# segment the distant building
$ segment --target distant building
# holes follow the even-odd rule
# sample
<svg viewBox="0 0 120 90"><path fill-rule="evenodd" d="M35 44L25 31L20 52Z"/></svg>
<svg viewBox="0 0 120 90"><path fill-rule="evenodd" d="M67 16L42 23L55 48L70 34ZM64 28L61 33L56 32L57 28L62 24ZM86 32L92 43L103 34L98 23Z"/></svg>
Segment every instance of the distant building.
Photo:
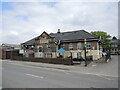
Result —
<svg viewBox="0 0 120 90"><path fill-rule="evenodd" d="M98 38L95 36L89 33L84 30L80 30L67 32L60 32L60 30L59 28L57 33L52 33L48 34L48 33L44 31L41 35L30 40L26 42L21 44L21 47L23 51L24 49L24 54L26 57L30 57L30 56L38 58L56 58L60 56L60 55L64 57L62 58L70 58L68 57L76 58L83 57L84 59L84 43L86 39L86 46L87 52L87 56L92 56L94 60L96 60L100 58L102 56L99 49L100 47L98 43ZM60 53L59 55L58 51L60 48L61 50L61 48L65 50L65 53Z"/></svg>
<svg viewBox="0 0 120 90"><path fill-rule="evenodd" d="M119 44L120 40L115 37L113 37L110 42L110 50L111 54L120 54L120 47L119 49L120 46L120 42Z"/></svg>
<svg viewBox="0 0 120 90"><path fill-rule="evenodd" d="M10 59L14 56L18 56L19 55L20 45L10 44L2 44L0 47L0 58L3 59Z"/></svg>

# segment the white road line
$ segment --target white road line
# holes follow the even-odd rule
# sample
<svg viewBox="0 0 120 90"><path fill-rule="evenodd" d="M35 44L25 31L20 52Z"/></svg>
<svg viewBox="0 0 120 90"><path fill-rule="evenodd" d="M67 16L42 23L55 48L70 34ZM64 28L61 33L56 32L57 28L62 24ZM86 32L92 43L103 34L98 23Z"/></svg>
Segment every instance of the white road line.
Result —
<svg viewBox="0 0 120 90"><path fill-rule="evenodd" d="M44 77L31 74L26 74L26 75L34 77L43 79Z"/></svg>
<svg viewBox="0 0 120 90"><path fill-rule="evenodd" d="M118 76L108 75L104 74L101 74L97 73L99 74L95 73L91 73L79 72L73 71L69 71L69 72L73 73L71 72L76 73L84 74L88 75L86 74L91 75L93 75L100 76L98 75L103 76L110 77L114 77L118 78Z"/></svg>
<svg viewBox="0 0 120 90"><path fill-rule="evenodd" d="M94 74L90 73L86 73L84 74L95 75L101 77L108 80L113 80L115 79L106 78L109 77L113 77L113 76L101 74Z"/></svg>
<svg viewBox="0 0 120 90"><path fill-rule="evenodd" d="M113 80L115 79L111 79L101 75L96 75L98 76L105 79L109 80Z"/></svg>
<svg viewBox="0 0 120 90"><path fill-rule="evenodd" d="M92 65L94 67L97 65Z"/></svg>

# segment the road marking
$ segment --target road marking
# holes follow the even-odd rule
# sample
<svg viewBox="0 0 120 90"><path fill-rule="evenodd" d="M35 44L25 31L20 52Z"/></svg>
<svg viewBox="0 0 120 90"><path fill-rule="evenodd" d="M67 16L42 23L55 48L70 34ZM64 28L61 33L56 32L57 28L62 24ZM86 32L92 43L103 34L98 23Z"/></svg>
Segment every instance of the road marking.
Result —
<svg viewBox="0 0 120 90"><path fill-rule="evenodd" d="M91 73L79 72L73 71L68 71L72 73L72 72L75 73L85 74L88 75L86 74L90 75L94 75L99 76L99 75L109 77L114 77L118 78L118 76L110 75L103 74Z"/></svg>
<svg viewBox="0 0 120 90"><path fill-rule="evenodd" d="M26 75L34 77L43 79L44 77L31 74L26 74Z"/></svg>
<svg viewBox="0 0 120 90"><path fill-rule="evenodd" d="M96 75L98 76L105 79L109 80L113 80L115 79L111 79L101 75Z"/></svg>
<svg viewBox="0 0 120 90"><path fill-rule="evenodd" d="M97 65L92 65L94 67Z"/></svg>

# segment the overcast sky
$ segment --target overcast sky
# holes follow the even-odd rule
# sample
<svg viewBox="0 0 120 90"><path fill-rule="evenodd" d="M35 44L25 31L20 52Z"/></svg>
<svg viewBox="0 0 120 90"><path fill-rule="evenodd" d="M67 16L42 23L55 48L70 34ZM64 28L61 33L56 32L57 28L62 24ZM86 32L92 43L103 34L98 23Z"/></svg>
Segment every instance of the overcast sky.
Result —
<svg viewBox="0 0 120 90"><path fill-rule="evenodd" d="M83 29L89 32L94 31L104 31L111 35L112 36L118 36L118 3L116 2L18 2L3 2L2 5L2 13L0 13L0 16L2 16L2 28L0 28L0 36L2 33L2 43L20 44L35 37L40 35L43 31L45 31L49 33L56 33L57 31L57 29L61 29L61 32L78 30L82 30Z"/></svg>

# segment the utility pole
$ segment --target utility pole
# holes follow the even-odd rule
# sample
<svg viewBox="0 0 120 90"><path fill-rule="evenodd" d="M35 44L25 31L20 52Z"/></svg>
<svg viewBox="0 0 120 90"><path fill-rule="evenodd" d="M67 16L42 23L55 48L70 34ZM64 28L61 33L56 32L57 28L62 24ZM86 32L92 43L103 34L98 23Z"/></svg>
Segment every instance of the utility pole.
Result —
<svg viewBox="0 0 120 90"><path fill-rule="evenodd" d="M84 50L85 62L85 67L87 67L87 63L86 52L86 39L84 39Z"/></svg>

